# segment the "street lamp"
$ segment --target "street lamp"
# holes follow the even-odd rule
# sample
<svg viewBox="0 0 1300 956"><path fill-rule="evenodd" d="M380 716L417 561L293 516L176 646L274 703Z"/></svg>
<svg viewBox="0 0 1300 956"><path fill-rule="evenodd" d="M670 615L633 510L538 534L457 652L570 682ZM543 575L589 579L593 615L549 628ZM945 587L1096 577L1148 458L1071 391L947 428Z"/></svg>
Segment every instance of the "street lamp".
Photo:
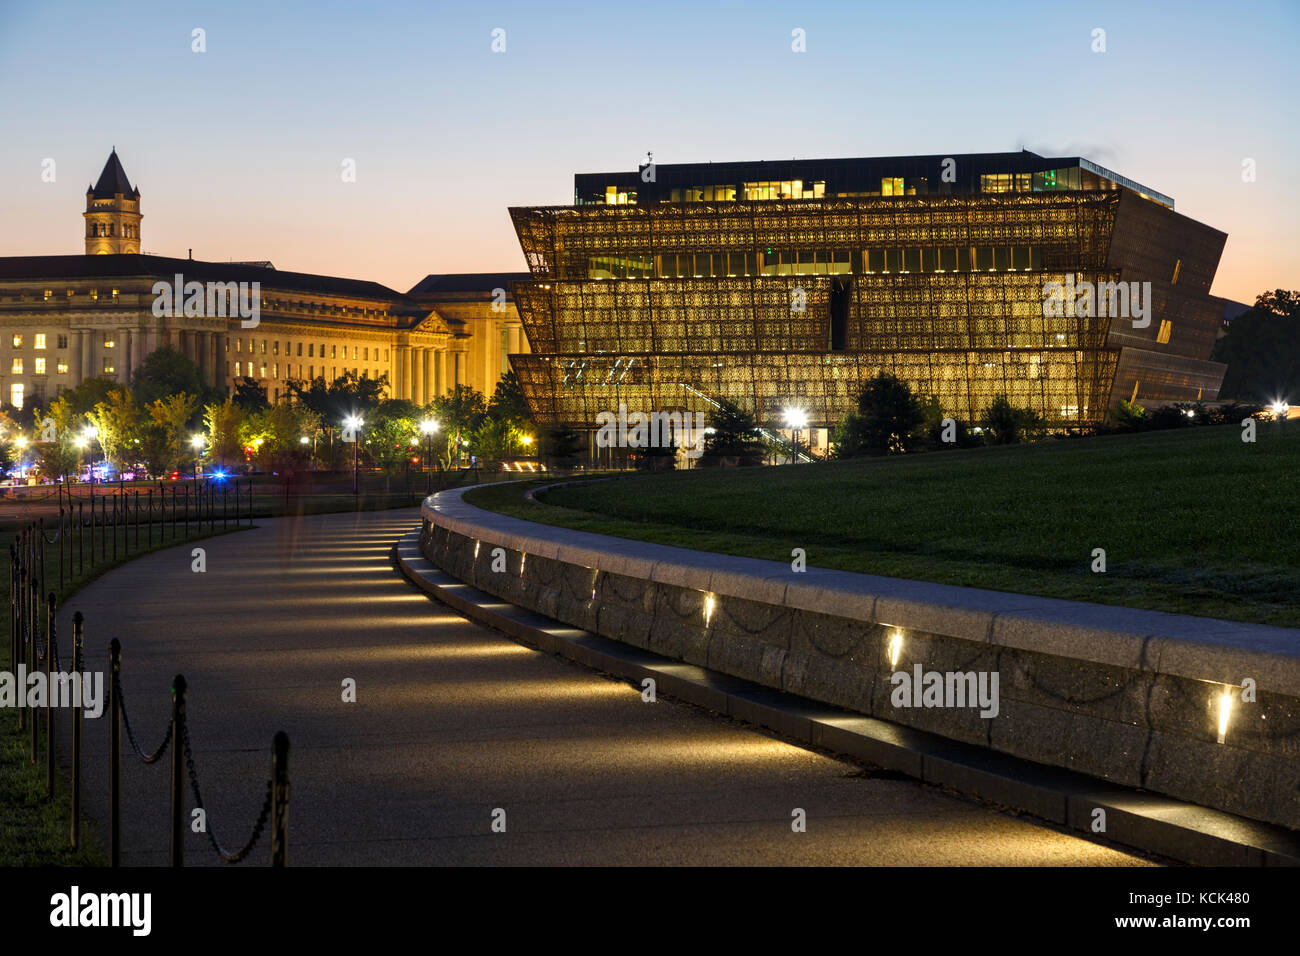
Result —
<svg viewBox="0 0 1300 956"><path fill-rule="evenodd" d="M788 427L792 428L792 441L793 445L792 462L797 462L799 431L807 426L807 416L804 410L792 407L784 410L784 416Z"/></svg>
<svg viewBox="0 0 1300 956"><path fill-rule="evenodd" d="M353 486L354 497L359 495L358 475L359 467L359 446L360 440L359 431L364 423L360 417L353 415L344 419L344 425L351 435L354 446L354 463Z"/></svg>
<svg viewBox="0 0 1300 956"><path fill-rule="evenodd" d="M1271 404L1270 408L1278 421L1287 418L1289 411L1289 404L1284 401L1278 400Z"/></svg>
<svg viewBox="0 0 1300 956"><path fill-rule="evenodd" d="M199 480L200 464L199 460L203 449L206 443L204 437L199 434L194 434L191 439L191 444L195 454L195 466L194 477L196 482Z"/></svg>
<svg viewBox="0 0 1300 956"><path fill-rule="evenodd" d="M439 427L438 422L433 419L425 419L420 422L419 427L421 434L425 436L425 462L427 471L432 472L432 458L431 447L432 437L437 431Z"/></svg>
<svg viewBox="0 0 1300 956"><path fill-rule="evenodd" d="M26 437L22 435L18 435L15 439L15 443L19 451L18 470L20 479L25 477L23 464L23 460L28 441Z"/></svg>

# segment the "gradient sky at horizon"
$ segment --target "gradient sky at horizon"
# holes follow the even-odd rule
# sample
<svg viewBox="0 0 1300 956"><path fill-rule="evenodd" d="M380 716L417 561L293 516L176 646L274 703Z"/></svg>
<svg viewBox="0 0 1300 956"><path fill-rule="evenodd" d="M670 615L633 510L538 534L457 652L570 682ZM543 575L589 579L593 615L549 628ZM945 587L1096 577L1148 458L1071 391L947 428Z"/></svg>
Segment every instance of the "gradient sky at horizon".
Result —
<svg viewBox="0 0 1300 956"><path fill-rule="evenodd" d="M1088 4L788 2L610 4L250 2L22 3L0 0L0 197L4 210L0 255L81 253L85 192L114 145L142 199L144 251L219 261L269 259L282 269L368 279L405 291L428 273L525 270L506 207L572 203L574 173L633 169L650 149L659 163L999 151L1026 148L1047 155L1081 155L1175 198L1178 211L1229 234L1213 293L1248 302L1265 289L1300 288L1300 126L1298 122L1300 2L1097 2ZM807 53L791 52L791 30L806 30ZM506 53L491 52L491 30L506 29ZM193 28L206 30L207 53L191 52ZM356 159L356 183L341 181L343 158ZM1106 53L1091 52L1095 27L1106 29ZM1256 160L1256 182L1241 181L1244 158ZM46 157L57 161L55 183L40 179Z"/></svg>

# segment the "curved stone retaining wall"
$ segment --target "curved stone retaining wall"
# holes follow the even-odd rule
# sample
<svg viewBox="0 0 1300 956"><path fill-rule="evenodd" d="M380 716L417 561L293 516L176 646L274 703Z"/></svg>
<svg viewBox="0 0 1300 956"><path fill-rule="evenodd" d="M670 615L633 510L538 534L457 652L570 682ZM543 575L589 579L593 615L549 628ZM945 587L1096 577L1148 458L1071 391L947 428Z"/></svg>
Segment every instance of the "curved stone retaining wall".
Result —
<svg viewBox="0 0 1300 956"><path fill-rule="evenodd" d="M787 565L630 541L522 521L466 505L459 489L425 500L421 550L432 563L474 587L562 622L648 650L812 699L969 743L1292 828L1300 828L1300 631L816 569L796 573ZM1225 693L1231 701L1222 743L1219 728ZM1239 685L1254 681L1253 696Z"/></svg>

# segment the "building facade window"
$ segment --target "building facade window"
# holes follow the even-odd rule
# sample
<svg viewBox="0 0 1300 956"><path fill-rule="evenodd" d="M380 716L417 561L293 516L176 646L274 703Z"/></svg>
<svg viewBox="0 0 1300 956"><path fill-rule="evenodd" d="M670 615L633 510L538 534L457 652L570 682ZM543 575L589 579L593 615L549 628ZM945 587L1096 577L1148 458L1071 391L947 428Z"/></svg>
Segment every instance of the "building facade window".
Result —
<svg viewBox="0 0 1300 956"><path fill-rule="evenodd" d="M69 369L67 360L63 358L59 358L56 363L56 370L57 374L67 374Z"/></svg>
<svg viewBox="0 0 1300 956"><path fill-rule="evenodd" d="M113 359L106 355L103 360L103 374L115 374L115 367L113 363Z"/></svg>
<svg viewBox="0 0 1300 956"><path fill-rule="evenodd" d="M23 344L23 336L20 334L12 334L12 348L21 348Z"/></svg>
<svg viewBox="0 0 1300 956"><path fill-rule="evenodd" d="M43 357L34 358L33 369L34 374L41 375L46 374L46 359Z"/></svg>
<svg viewBox="0 0 1300 956"><path fill-rule="evenodd" d="M44 350L46 347L46 333L36 333L34 336L34 349L39 350Z"/></svg>
<svg viewBox="0 0 1300 956"><path fill-rule="evenodd" d="M19 409L23 407L25 387L22 383L15 383L10 386L10 404Z"/></svg>
<svg viewBox="0 0 1300 956"><path fill-rule="evenodd" d="M11 374L22 374L24 370L24 359L20 356L14 356L12 360L11 369Z"/></svg>

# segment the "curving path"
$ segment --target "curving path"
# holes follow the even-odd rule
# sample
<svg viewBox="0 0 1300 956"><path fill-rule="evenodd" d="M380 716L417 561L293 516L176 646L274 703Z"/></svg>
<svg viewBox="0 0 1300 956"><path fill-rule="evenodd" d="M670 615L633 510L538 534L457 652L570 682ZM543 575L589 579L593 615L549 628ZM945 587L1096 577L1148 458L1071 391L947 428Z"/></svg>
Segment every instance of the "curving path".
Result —
<svg viewBox="0 0 1300 956"><path fill-rule="evenodd" d="M108 574L79 593L60 613L61 646L68 646L73 611L86 614L89 667L107 670L107 641L117 635L124 645L124 692L140 746L155 747L167 725L171 676L182 671L188 680L191 736L210 823L226 845L242 843L262 804L273 732L283 728L291 737L290 865L601 864L1142 865L1142 859L908 780L874 775L853 763L796 747L748 726L678 702L643 703L637 688L519 645L460 617L415 590L392 566L389 551L398 537L419 523L417 510L266 520L258 528L205 541L207 572L192 573L189 546L148 555ZM167 862L169 756L153 767L123 758L124 865L159 865ZM107 847L107 721L87 721L85 806ZM186 848L187 865L217 864L204 836L190 833ZM791 832L792 809L806 810L807 832ZM357 702L342 702L343 679L356 680ZM491 832L492 812L505 809L506 833ZM249 861L265 864L270 850L262 843Z"/></svg>

